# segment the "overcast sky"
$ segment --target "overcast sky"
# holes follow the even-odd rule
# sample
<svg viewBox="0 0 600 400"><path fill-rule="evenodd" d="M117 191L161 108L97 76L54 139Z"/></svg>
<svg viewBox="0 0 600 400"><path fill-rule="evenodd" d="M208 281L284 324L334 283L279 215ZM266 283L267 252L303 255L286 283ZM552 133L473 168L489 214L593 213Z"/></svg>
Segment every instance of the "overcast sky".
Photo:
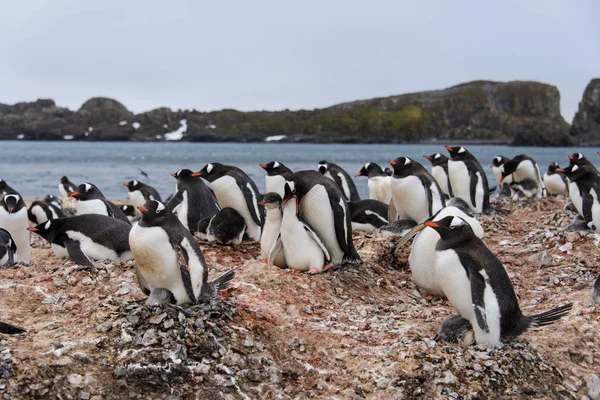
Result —
<svg viewBox="0 0 600 400"><path fill-rule="evenodd" d="M487 1L380 1L324 0L291 2L282 0L198 1L120 1L2 0L0 4L0 35L2 39L0 69L0 103L12 103L52 97L59 105L75 109L92 96L114 97L135 113L163 106L207 111L225 108L245 110L317 108L352 100L443 88L471 80L537 80L557 86L561 93L561 111L570 123L586 84L594 77L600 77L600 1L497 1L494 5Z"/></svg>

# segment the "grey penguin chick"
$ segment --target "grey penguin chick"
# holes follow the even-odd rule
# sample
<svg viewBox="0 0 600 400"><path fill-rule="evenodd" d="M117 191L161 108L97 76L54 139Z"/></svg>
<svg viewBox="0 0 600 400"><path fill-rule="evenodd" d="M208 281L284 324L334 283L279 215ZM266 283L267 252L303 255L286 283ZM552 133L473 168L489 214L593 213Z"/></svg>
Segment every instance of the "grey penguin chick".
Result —
<svg viewBox="0 0 600 400"><path fill-rule="evenodd" d="M49 220L35 227L30 227L29 231L36 233L51 243L52 248L56 256L60 258L70 258L77 264L93 268L92 260L112 260L117 259L130 260L132 256L128 241L131 225L123 221L100 214L85 214L76 216Z"/></svg>
<svg viewBox="0 0 600 400"><path fill-rule="evenodd" d="M268 262L268 256L280 233L282 220L282 212L281 208L282 202L282 198L277 192L270 192L265 195L260 203L266 208L266 217L261 236L261 252L260 256L263 261ZM284 252L281 252L279 257L271 261L274 263L272 264L282 268L286 266Z"/></svg>
<svg viewBox="0 0 600 400"><path fill-rule="evenodd" d="M14 261L17 249L16 245L10 234L7 230L0 228L0 268L5 268L14 266Z"/></svg>
<svg viewBox="0 0 600 400"><path fill-rule="evenodd" d="M197 235L202 239L211 242L218 242L225 245L234 244L240 244L243 240L246 229L245 222L239 213L234 209L230 207L225 207L218 212L213 216L207 217L199 222L197 230Z"/></svg>
<svg viewBox="0 0 600 400"><path fill-rule="evenodd" d="M460 344L464 347L471 345L475 341L474 334L471 324L468 320L458 315L450 315L444 319L437 333L433 339L436 341L443 341Z"/></svg>
<svg viewBox="0 0 600 400"><path fill-rule="evenodd" d="M212 282L208 282L208 270L204 257L200 248L189 230L185 228L176 215L162 203L153 199L140 208L142 219L130 230L129 241L135 261L136 273L141 290L148 296L146 305L160 305L170 302L180 305L202 303L209 302L219 291L227 286L236 273L232 270L228 271Z"/></svg>

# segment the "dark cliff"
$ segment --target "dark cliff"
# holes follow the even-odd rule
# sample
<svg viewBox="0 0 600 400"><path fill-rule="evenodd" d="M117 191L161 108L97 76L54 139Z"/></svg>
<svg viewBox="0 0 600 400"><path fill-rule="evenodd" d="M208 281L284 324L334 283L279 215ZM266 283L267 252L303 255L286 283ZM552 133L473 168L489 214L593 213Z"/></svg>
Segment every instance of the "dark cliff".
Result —
<svg viewBox="0 0 600 400"><path fill-rule="evenodd" d="M574 118L571 130L571 134L574 142L583 145L600 145L600 78L591 79L584 92L582 101L579 104L578 110Z"/></svg>
<svg viewBox="0 0 600 400"><path fill-rule="evenodd" d="M475 141L525 145L571 145L568 125L559 113L560 96L556 87L536 82L507 82L474 81L446 89L352 102L316 110L242 112L228 109L219 111L207 112L161 108L135 115L114 99L94 98L84 103L77 112L56 106L53 100L41 100L31 103L19 103L12 106L0 104L0 139L95 140L176 140L180 137L188 141L261 141L270 136L284 135L286 141L329 142L382 142Z"/></svg>

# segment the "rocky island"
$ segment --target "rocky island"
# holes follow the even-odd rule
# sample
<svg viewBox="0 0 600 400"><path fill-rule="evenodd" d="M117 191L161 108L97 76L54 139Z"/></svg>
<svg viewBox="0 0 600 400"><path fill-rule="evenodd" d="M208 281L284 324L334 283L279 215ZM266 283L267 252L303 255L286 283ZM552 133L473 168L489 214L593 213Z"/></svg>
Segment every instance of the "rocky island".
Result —
<svg viewBox="0 0 600 400"><path fill-rule="evenodd" d="M600 79L593 79L587 87L572 127L560 115L560 94L555 86L537 82L507 82L475 81L440 90L415 93L343 103L323 109L243 112L231 109L208 112L193 110L173 110L163 107L135 115L116 100L98 97L87 100L77 112L57 106L52 99L40 99L34 102L11 105L0 104L0 140L164 141L173 140L204 142L258 142L262 141L368 143L417 143L461 141L533 146L593 145L600 143Z"/></svg>

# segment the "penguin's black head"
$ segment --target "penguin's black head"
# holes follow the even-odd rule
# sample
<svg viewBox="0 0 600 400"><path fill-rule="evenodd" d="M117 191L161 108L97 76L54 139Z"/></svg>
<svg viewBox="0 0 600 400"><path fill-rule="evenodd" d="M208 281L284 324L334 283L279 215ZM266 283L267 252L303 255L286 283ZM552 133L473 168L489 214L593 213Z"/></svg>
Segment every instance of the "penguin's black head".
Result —
<svg viewBox="0 0 600 400"><path fill-rule="evenodd" d="M60 180L60 183L64 184L69 183L70 183L70 182L67 176L62 176Z"/></svg>
<svg viewBox="0 0 600 400"><path fill-rule="evenodd" d="M450 154L450 159L455 160L460 160L469 158L472 155L462 146L445 146L446 150L447 149Z"/></svg>
<svg viewBox="0 0 600 400"><path fill-rule="evenodd" d="M62 224L63 218L59 219L49 220L45 222L34 227L27 228L29 231L38 234L50 242L52 242L55 234Z"/></svg>
<svg viewBox="0 0 600 400"><path fill-rule="evenodd" d="M437 166L446 165L449 158L439 153L433 153L435 154L427 155L422 156L427 159L431 162L432 166Z"/></svg>
<svg viewBox="0 0 600 400"><path fill-rule="evenodd" d="M321 160L318 164L317 168L318 172L324 175L327 172L328 168L328 162L325 160Z"/></svg>
<svg viewBox="0 0 600 400"><path fill-rule="evenodd" d="M136 191L141 189L143 185L144 184L136 180L132 180L127 183L122 184L129 189L130 192Z"/></svg>
<svg viewBox="0 0 600 400"><path fill-rule="evenodd" d="M126 216L130 216L131 217L135 216L135 208L131 205L122 205L118 207L123 211L123 212Z"/></svg>
<svg viewBox="0 0 600 400"><path fill-rule="evenodd" d="M295 201L296 207L296 215L298 215L299 211L299 199L296 188L296 185L294 181L286 181L284 185L284 195L283 199L281 203L282 210L283 208L287 202L294 198Z"/></svg>
<svg viewBox="0 0 600 400"><path fill-rule="evenodd" d="M361 176L373 177L376 176L383 176L387 175L385 173L377 163L373 163L369 162L364 165L359 172L355 175L356 177Z"/></svg>
<svg viewBox="0 0 600 400"><path fill-rule="evenodd" d="M495 156L492 162L491 167L499 167L506 163L509 159L507 157L501 156Z"/></svg>
<svg viewBox="0 0 600 400"><path fill-rule="evenodd" d="M521 161L513 159L505 162L501 167L501 176L500 183L502 183L506 178L514 173L517 169L520 162Z"/></svg>
<svg viewBox="0 0 600 400"><path fill-rule="evenodd" d="M100 190L94 185L88 182L78 185L76 192L71 192L70 196L78 199L79 200L104 199L104 196Z"/></svg>
<svg viewBox="0 0 600 400"><path fill-rule="evenodd" d="M560 168L556 169L556 172L564 174L571 182L575 182L579 180L583 179L591 172L590 168L586 166L582 166L574 164L564 168Z"/></svg>
<svg viewBox="0 0 600 400"><path fill-rule="evenodd" d="M569 160L569 164L570 166L575 165L579 165L579 166L588 164L589 162L585 156L583 154L579 153L574 153L568 156Z"/></svg>
<svg viewBox="0 0 600 400"><path fill-rule="evenodd" d="M178 180L185 180L193 178L198 176L192 171L188 169L181 169L176 172L170 175L173 177L177 179Z"/></svg>
<svg viewBox="0 0 600 400"><path fill-rule="evenodd" d="M155 200L150 200L143 205L137 208L142 214L142 220L145 222L161 222L168 213L168 210L162 202Z"/></svg>
<svg viewBox="0 0 600 400"><path fill-rule="evenodd" d="M389 162L392 167L394 172L393 176L399 177L403 177L411 175L422 168L423 168L421 164L407 157L399 157L394 160L390 160Z"/></svg>
<svg viewBox="0 0 600 400"><path fill-rule="evenodd" d="M46 195L44 198L44 202L49 203L55 203L59 205L62 205L62 200L57 197L53 195Z"/></svg>
<svg viewBox="0 0 600 400"><path fill-rule="evenodd" d="M460 344L464 346L470 345L474 340L474 333L470 321L458 315L450 315L444 319L440 328L434 339L436 341L445 341Z"/></svg>
<svg viewBox="0 0 600 400"><path fill-rule="evenodd" d="M279 208L282 204L282 200L281 196L277 193L273 192L268 192L270 193L265 194L261 202L259 203L269 209Z"/></svg>
<svg viewBox="0 0 600 400"><path fill-rule="evenodd" d="M259 167L263 168L266 171L269 176L276 175L284 174L288 172L291 172L286 166L281 163L277 161L271 161L271 162L264 164L259 164Z"/></svg>
<svg viewBox="0 0 600 400"><path fill-rule="evenodd" d="M548 169L547 171L549 175L556 173L556 170L561 168L560 167L556 162L552 162L548 165Z"/></svg>
<svg viewBox="0 0 600 400"><path fill-rule="evenodd" d="M389 167L386 167L384 171L386 175L391 176L392 176L393 172L392 171Z"/></svg>
<svg viewBox="0 0 600 400"><path fill-rule="evenodd" d="M207 164L198 172L194 173L194 176L199 176L205 179L209 182L211 182L227 174L227 169L225 165L216 162Z"/></svg>
<svg viewBox="0 0 600 400"><path fill-rule="evenodd" d="M5 194L0 202L0 204L9 214L18 212L26 205L20 195L16 193L8 193L10 194Z"/></svg>
<svg viewBox="0 0 600 400"><path fill-rule="evenodd" d="M470 225L460 217L451 215L437 221L428 221L423 224L426 226L432 228L439 234L442 240L449 240L453 243L459 243L472 237L476 237Z"/></svg>

